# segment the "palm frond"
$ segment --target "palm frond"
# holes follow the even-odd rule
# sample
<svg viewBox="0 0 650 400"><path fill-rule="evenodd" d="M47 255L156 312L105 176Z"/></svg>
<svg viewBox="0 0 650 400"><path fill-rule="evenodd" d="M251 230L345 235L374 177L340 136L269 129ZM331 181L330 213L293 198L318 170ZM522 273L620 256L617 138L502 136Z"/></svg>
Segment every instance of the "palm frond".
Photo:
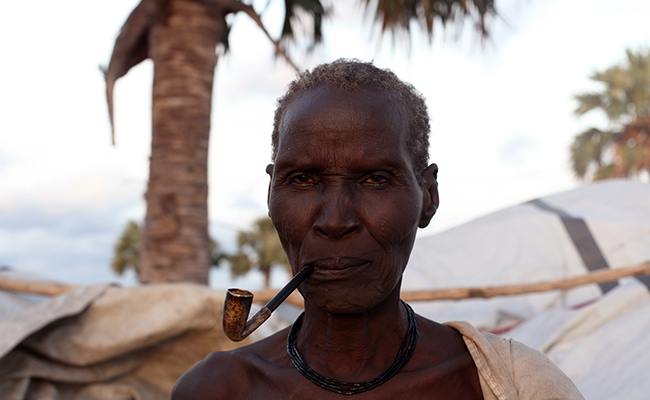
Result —
<svg viewBox="0 0 650 400"><path fill-rule="evenodd" d="M617 173L617 168L615 164L610 163L610 164L603 165L598 168L594 174L593 180L601 180L614 178L619 176Z"/></svg>
<svg viewBox="0 0 650 400"><path fill-rule="evenodd" d="M224 19L223 23L222 24L222 29L220 35L219 42L223 47L223 54L228 54L230 50L230 46L229 37L231 30L232 26Z"/></svg>
<svg viewBox="0 0 650 400"><path fill-rule="evenodd" d="M585 93L573 96L578 101L579 105L574 112L577 115L582 115L594 109L603 107L602 97L600 93Z"/></svg>
<svg viewBox="0 0 650 400"><path fill-rule="evenodd" d="M617 123L624 123L635 118L642 118L650 114L650 49L636 51L626 49L627 59L624 63L610 67L603 71L595 71L589 78L604 85L603 92L579 94L574 97L580 102L575 114L581 115L593 109L602 109L610 121Z"/></svg>
<svg viewBox="0 0 650 400"><path fill-rule="evenodd" d="M603 165L605 150L612 145L612 132L598 130L600 129L592 128L575 137L570 149L570 157L572 169L577 178L582 179L586 177L589 167L594 164L598 169Z"/></svg>
<svg viewBox="0 0 650 400"><path fill-rule="evenodd" d="M374 18L380 25L382 34L389 31L394 34L399 31L410 32L410 26L411 22L419 23L424 29L431 41L435 27L439 23L443 28L450 23L461 23L466 20L472 21L476 29L483 39L489 37L488 21L490 17L497 17L494 0L363 0L367 9L375 4Z"/></svg>
<svg viewBox="0 0 650 400"><path fill-rule="evenodd" d="M276 54L282 57L293 67L295 71L300 71L300 70L277 40L273 39L263 23L260 16L251 5L245 4L239 1L231 0L228 3L230 7L229 12L235 13L240 11L246 13L258 26L272 43L276 50Z"/></svg>
<svg viewBox="0 0 650 400"><path fill-rule="evenodd" d="M309 46L309 50L313 49L316 45L322 42L322 26L323 18L327 16L327 12L320 0L284 0L285 4L285 16L281 36L281 40L285 42L291 41L295 39L293 24L298 23L297 12L302 11L308 15L311 20L313 27L311 38L311 43Z"/></svg>
<svg viewBox="0 0 650 400"><path fill-rule="evenodd" d="M108 67L100 67L104 75L106 83L106 93L110 119L112 144L115 145L114 115L113 100L113 91L116 80L122 77L133 67L148 58L149 45L148 41L149 31L158 17L164 16L167 0L142 0L129 16L118 34Z"/></svg>
<svg viewBox="0 0 650 400"><path fill-rule="evenodd" d="M254 268L268 274L270 267L274 265L283 266L288 269L290 265L282 246L277 233L270 218L264 217L254 221L252 229L239 232L237 237L238 249L236 254L224 257L230 262L233 276L236 276L245 274Z"/></svg>
<svg viewBox="0 0 650 400"><path fill-rule="evenodd" d="M241 276L247 274L250 270L252 266L252 263L249 257L244 254L237 254L233 255L226 256L226 260L229 262L231 270L231 276Z"/></svg>
<svg viewBox="0 0 650 400"><path fill-rule="evenodd" d="M140 225L133 221L129 221L115 246L114 253L114 257L111 266L112 270L119 275L121 275L127 270L132 268L137 271L138 265L138 254L141 243L141 229Z"/></svg>
<svg viewBox="0 0 650 400"><path fill-rule="evenodd" d="M617 128L613 131L602 131L591 129L576 136L570 149L572 169L578 178L584 179L590 166L595 166L594 179L602 179L612 177L633 177L645 170L650 171L650 49L646 48L638 51L626 50L627 59L621 64L610 67L603 71L593 73L590 78L604 85L603 91L579 94L574 97L579 102L575 112L578 116L597 109L604 111L612 126ZM605 164L603 158L605 151L609 151L611 163Z"/></svg>

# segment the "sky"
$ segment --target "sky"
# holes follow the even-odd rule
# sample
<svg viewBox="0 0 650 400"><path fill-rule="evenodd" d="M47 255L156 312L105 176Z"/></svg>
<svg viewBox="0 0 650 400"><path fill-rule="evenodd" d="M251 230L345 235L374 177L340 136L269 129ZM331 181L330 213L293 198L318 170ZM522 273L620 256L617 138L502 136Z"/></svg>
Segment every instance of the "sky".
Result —
<svg viewBox="0 0 650 400"><path fill-rule="evenodd" d="M431 235L496 210L582 185L570 173L567 151L573 136L593 125L604 127L607 121L597 112L576 118L574 94L600 89L588 76L624 60L626 47L634 49L650 46L650 32L647 28L650 2L642 0L496 0L500 17L491 23L493 38L483 44L469 22L460 28L435 31L432 42L415 26L410 41L386 36L379 41L376 27L357 1L335 0L330 18L324 24L325 43L308 55L297 46L290 48L293 60L303 69L343 57L373 60L378 67L389 68L427 97L432 128L430 157L438 164L441 205L431 224L419 235ZM143 221L151 139L151 91L153 64L146 60L118 81L115 90L116 147L111 146L104 82L99 66L108 64L116 35L138 0L66 0L5 3L0 14L0 230L0 265L24 273L73 284L104 282L134 283L133 273L119 278L109 270L114 245L128 220ZM215 77L209 168L209 205L210 233L227 250L233 250L237 230L249 228L252 220L266 214L267 176L263 170L270 161L270 136L275 103L295 74L285 62L274 57L272 44L245 14L232 17L231 53L219 59ZM264 12L263 21L275 38L281 29L282 10L277 0ZM228 287L228 273L224 268L213 271L212 287ZM273 286L283 285L286 275L274 274ZM260 276L251 276L252 286L261 285ZM260 11L265 0L253 3Z"/></svg>

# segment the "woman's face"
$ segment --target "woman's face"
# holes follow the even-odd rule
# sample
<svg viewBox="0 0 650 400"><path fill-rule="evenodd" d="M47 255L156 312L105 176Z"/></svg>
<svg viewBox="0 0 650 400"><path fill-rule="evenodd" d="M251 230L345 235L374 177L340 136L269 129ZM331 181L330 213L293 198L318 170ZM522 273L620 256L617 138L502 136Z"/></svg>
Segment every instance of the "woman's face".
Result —
<svg viewBox="0 0 650 400"><path fill-rule="evenodd" d="M271 177L269 192L269 212L291 264L294 274L308 263L315 266L313 273L299 290L311 305L330 313L358 313L371 309L399 287L401 276L410 255L418 226L422 223L424 210L431 202L431 196L418 185L406 142L409 123L405 109L391 94L372 90L347 93L323 85L300 95L289 104L280 122L280 135L276 162L267 169Z"/></svg>

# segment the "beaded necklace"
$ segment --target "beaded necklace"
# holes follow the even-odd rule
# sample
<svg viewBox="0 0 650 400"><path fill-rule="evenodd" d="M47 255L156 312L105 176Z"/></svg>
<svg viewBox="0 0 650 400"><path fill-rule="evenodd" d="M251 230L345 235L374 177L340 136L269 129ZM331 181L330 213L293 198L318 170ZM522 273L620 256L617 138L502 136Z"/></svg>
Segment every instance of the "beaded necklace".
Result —
<svg viewBox="0 0 650 400"><path fill-rule="evenodd" d="M296 343L296 333L304 314L303 312L294 323L288 336L287 343L287 350L296 369L305 377L315 384L323 388L340 394L349 395L360 393L370 390L386 382L393 377L410 358L414 352L417 340L418 332L417 324L414 311L409 305L401 301L406 308L408 316L408 330L398 352L397 357L388 370L374 378L360 382L347 382L327 377L316 372L309 367L304 361L297 350Z"/></svg>

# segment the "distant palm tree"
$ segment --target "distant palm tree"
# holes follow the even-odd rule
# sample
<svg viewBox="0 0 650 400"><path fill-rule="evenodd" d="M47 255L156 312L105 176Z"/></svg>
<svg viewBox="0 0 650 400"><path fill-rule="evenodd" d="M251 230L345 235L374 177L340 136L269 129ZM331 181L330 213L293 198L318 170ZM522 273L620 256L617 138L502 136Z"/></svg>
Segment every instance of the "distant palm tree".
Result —
<svg viewBox="0 0 650 400"><path fill-rule="evenodd" d="M260 270L264 275L265 286L267 289L270 285L270 273L273 265L282 266L288 269L290 268L289 262L283 250L277 233L270 218L268 217L262 217L254 222L253 228L248 231L241 231L238 235L238 250L236 254L224 257L231 263L231 271L234 276L243 275L247 273L253 268Z"/></svg>
<svg viewBox="0 0 650 400"><path fill-rule="evenodd" d="M141 225L134 221L129 221L117 241L114 248L114 256L111 265L111 269L119 275L123 275L126 270L131 269L139 272L139 258L138 256L141 245L142 230ZM210 239L210 266L219 266L221 260L227 256L221 249L217 241Z"/></svg>
<svg viewBox="0 0 650 400"><path fill-rule="evenodd" d="M650 50L646 49L637 52L627 49L627 62L609 68L603 72L595 72L590 79L605 84L604 91L576 95L579 105L574 113L581 115L593 110L603 111L610 123L610 128L605 130L591 128L576 136L571 147L571 163L573 171L578 178L604 179L614 177L633 177L644 171L650 172Z"/></svg>
<svg viewBox="0 0 650 400"><path fill-rule="evenodd" d="M213 79L218 57L214 50L220 42L227 50L229 27L225 17L242 11L251 17L271 40L259 16L251 5L237 0L142 0L126 20L117 38L108 68L104 70L111 124L113 120L113 90L115 82L143 60L151 58L154 64L152 111L152 144L148 185L145 196L147 208L139 259L138 277L141 283L176 281L190 281L207 284L210 263L207 200L208 191L207 174L208 150ZM473 22L484 38L488 33L486 18L495 14L494 0L361 0L366 7L376 3L375 19L381 26L381 32L410 32L411 21L420 22L431 39L434 25L460 24L467 19ZM293 37L292 24L305 17L312 27L312 45L320 42L322 21L326 13L322 0L284 0L285 16L281 38L284 43ZM277 53L289 59L279 41L272 40Z"/></svg>
<svg viewBox="0 0 650 400"><path fill-rule="evenodd" d="M141 239L141 228L135 221L129 221L115 246L114 253L114 257L111 266L112 270L119 275L121 275L128 269L138 270L138 255Z"/></svg>

